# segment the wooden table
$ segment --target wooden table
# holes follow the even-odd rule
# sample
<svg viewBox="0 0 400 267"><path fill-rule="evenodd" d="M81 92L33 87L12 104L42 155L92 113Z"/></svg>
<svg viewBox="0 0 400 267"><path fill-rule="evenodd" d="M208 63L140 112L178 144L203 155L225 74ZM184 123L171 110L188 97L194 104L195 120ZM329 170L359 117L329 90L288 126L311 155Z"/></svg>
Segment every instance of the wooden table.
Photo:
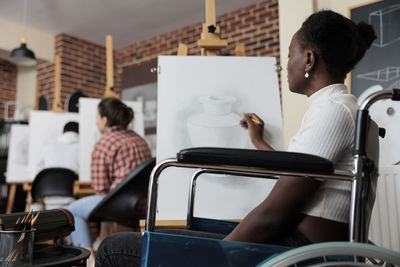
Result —
<svg viewBox="0 0 400 267"><path fill-rule="evenodd" d="M74 196L79 198L90 195L94 195L95 193L95 192L91 185L91 182L75 181L73 191Z"/></svg>

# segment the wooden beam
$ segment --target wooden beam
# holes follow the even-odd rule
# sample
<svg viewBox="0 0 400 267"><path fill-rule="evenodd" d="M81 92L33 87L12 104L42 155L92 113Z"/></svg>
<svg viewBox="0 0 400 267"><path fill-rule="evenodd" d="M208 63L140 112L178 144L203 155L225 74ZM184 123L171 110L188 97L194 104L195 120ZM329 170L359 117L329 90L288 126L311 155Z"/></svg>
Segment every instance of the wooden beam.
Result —
<svg viewBox="0 0 400 267"><path fill-rule="evenodd" d="M16 183L10 183L9 185L10 187L8 197L8 199L6 211L7 214L12 213L13 206L15 198L16 193L17 185Z"/></svg>
<svg viewBox="0 0 400 267"><path fill-rule="evenodd" d="M113 42L112 37L111 35L107 35L106 38L106 84L108 88L112 88L114 85L114 78L113 59Z"/></svg>
<svg viewBox="0 0 400 267"><path fill-rule="evenodd" d="M40 81L37 77L36 83L35 94L35 99L34 110L38 110L39 109L39 105L40 91Z"/></svg>
<svg viewBox="0 0 400 267"><path fill-rule="evenodd" d="M95 194L95 192L91 185L91 182L87 182L75 181L74 184L73 189L73 193L75 197L81 197Z"/></svg>
<svg viewBox="0 0 400 267"><path fill-rule="evenodd" d="M115 98L119 99L121 96L113 91L114 85L114 76L113 55L113 43L112 36L107 34L106 39L106 85L105 92L103 97L106 98Z"/></svg>
<svg viewBox="0 0 400 267"><path fill-rule="evenodd" d="M188 47L184 44L183 43L179 43L177 55L180 56L187 56L188 52Z"/></svg>
<svg viewBox="0 0 400 267"><path fill-rule="evenodd" d="M217 26L216 25L216 19L215 4L215 0L206 0L206 23L207 27L211 25Z"/></svg>
<svg viewBox="0 0 400 267"><path fill-rule="evenodd" d="M239 43L235 48L235 56L246 56L245 51L245 47L243 43Z"/></svg>
<svg viewBox="0 0 400 267"><path fill-rule="evenodd" d="M220 40L220 30L216 23L215 0L205 0L206 10L206 22L202 26L202 31L200 40L198 41L198 45L201 49L201 55L204 56L204 55L211 56L216 56L219 49L227 47L227 40ZM210 26L214 27L212 31L208 31Z"/></svg>
<svg viewBox="0 0 400 267"><path fill-rule="evenodd" d="M56 55L55 62L55 82L54 95L54 99L52 109L53 112L64 112L63 108L62 110L61 95L61 57L58 55Z"/></svg>
<svg viewBox="0 0 400 267"><path fill-rule="evenodd" d="M206 49L218 49L223 48L227 46L227 40L213 39L207 39L203 40L199 40L198 43L199 46Z"/></svg>

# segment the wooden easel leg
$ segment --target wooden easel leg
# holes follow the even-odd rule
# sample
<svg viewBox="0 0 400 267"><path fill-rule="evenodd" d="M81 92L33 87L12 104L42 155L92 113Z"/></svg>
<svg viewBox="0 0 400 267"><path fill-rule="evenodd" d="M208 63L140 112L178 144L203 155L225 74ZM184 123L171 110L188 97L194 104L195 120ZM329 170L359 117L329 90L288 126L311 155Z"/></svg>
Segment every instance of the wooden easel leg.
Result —
<svg viewBox="0 0 400 267"><path fill-rule="evenodd" d="M12 210L14 202L16 191L17 185L16 183L12 183L11 185L10 183L10 188L8 198L6 212L8 214L12 212Z"/></svg>
<svg viewBox="0 0 400 267"><path fill-rule="evenodd" d="M180 56L187 56L188 52L188 49L186 45L182 43L179 43L177 55Z"/></svg>
<svg viewBox="0 0 400 267"><path fill-rule="evenodd" d="M31 191L27 191L26 203L25 207L25 211L28 212L30 210L32 202L32 198Z"/></svg>
<svg viewBox="0 0 400 267"><path fill-rule="evenodd" d="M217 50L209 49L211 50L206 50L207 54L207 56L217 56Z"/></svg>
<svg viewBox="0 0 400 267"><path fill-rule="evenodd" d="M235 56L245 56L245 47L243 43L240 43L236 46L235 51Z"/></svg>

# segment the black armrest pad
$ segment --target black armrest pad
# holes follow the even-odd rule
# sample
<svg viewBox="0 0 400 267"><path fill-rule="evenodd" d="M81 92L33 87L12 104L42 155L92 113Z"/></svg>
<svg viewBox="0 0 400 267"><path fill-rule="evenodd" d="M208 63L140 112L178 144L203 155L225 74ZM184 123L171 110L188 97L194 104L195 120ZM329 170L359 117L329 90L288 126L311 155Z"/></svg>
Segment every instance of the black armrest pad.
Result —
<svg viewBox="0 0 400 267"><path fill-rule="evenodd" d="M183 149L177 155L178 162L186 163L209 164L228 165L232 166L253 167L264 168L279 171L292 171L323 174L329 174L334 172L334 167L332 162L324 158L317 156L308 154L291 152L277 151L268 151L249 149L236 149L224 148L202 147Z"/></svg>

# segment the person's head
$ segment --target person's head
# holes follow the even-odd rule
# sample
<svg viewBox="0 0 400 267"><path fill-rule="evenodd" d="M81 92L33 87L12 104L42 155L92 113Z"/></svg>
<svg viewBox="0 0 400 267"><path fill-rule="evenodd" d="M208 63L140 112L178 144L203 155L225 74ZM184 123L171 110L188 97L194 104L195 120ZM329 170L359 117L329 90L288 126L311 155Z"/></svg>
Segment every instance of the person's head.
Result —
<svg viewBox="0 0 400 267"><path fill-rule="evenodd" d="M104 98L99 104L98 106L97 119L96 123L99 130L102 134L108 128L116 126L121 129L126 129L130 122L133 120L134 114L132 109L119 100L114 98Z"/></svg>
<svg viewBox="0 0 400 267"><path fill-rule="evenodd" d="M79 133L79 126L78 122L73 121L69 121L71 122L67 122L64 126L63 131L63 133L69 132L72 132Z"/></svg>
<svg viewBox="0 0 400 267"><path fill-rule="evenodd" d="M347 73L351 71L364 55L366 51L371 45L376 36L372 26L363 22L357 24L341 15L329 10L324 10L310 15L303 23L301 27L293 37L289 50L288 75L289 87L291 91L303 94L309 85L322 77L329 82L343 82Z"/></svg>

